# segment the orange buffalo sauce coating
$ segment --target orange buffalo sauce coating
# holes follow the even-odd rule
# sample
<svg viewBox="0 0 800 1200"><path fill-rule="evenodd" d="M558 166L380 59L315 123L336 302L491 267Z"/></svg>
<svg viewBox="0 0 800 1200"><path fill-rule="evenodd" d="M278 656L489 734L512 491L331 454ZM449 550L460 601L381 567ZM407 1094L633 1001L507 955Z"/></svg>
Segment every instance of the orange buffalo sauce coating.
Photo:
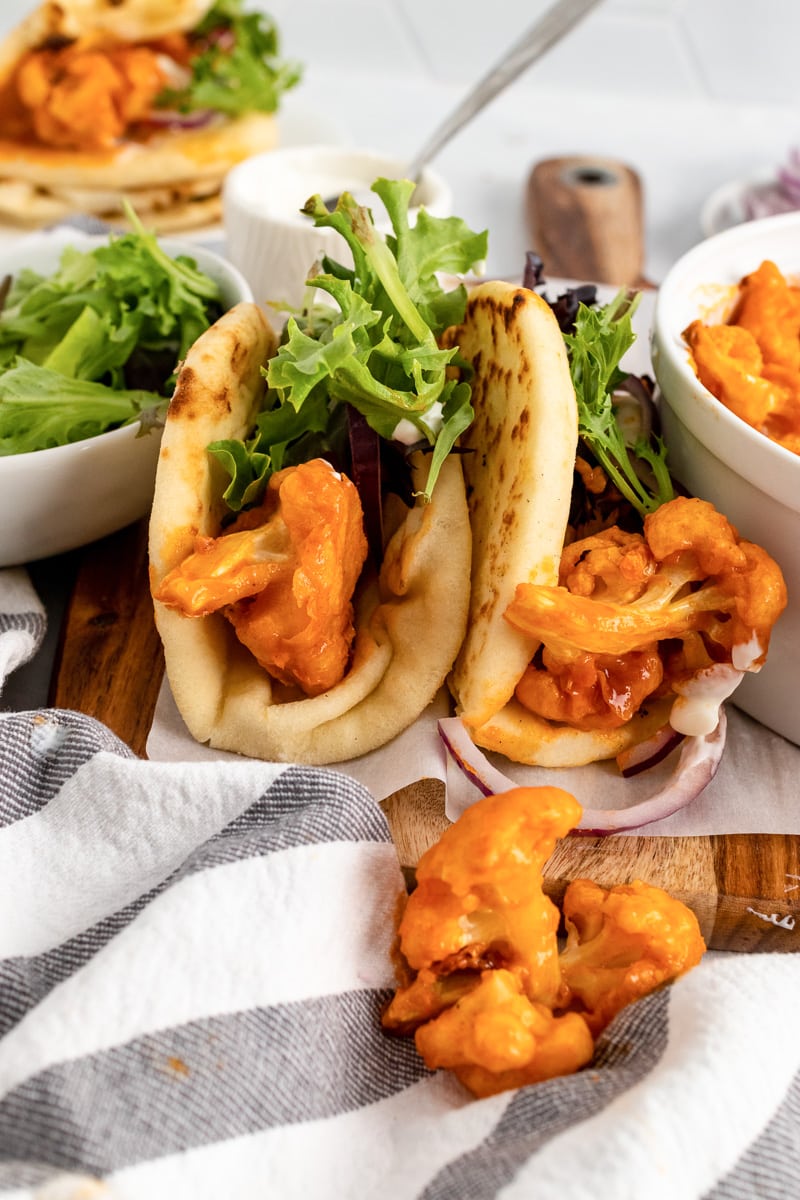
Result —
<svg viewBox="0 0 800 1200"><path fill-rule="evenodd" d="M401 952L412 969L419 971L447 961L451 967L464 964L467 947L472 966L488 953L500 953L503 963L517 975L530 999L553 1004L559 989L556 935L559 920L558 911L542 890L542 870L558 839L566 835L580 819L581 808L572 796L560 788L518 789L488 799L468 809L421 858L416 871L417 887L410 897L399 927Z"/></svg>
<svg viewBox="0 0 800 1200"><path fill-rule="evenodd" d="M656 691L663 680L663 668L655 639L650 638L638 648L608 653L588 651L576 646L543 646L541 665L529 667L518 684L515 695L523 705L540 716L582 729L616 728L631 718L648 696ZM560 564L559 583L573 596L597 602L627 604L639 599L656 572L655 561L643 537L614 527L565 547ZM553 605L548 618L548 636L569 638L571 618L565 606ZM588 609L589 621L595 609Z"/></svg>
<svg viewBox="0 0 800 1200"><path fill-rule="evenodd" d="M75 150L95 151L113 148L131 126L147 118L154 108L154 101L169 81L163 63L162 48L181 55L183 45L161 44L116 47L108 49L86 48L77 43L64 48L35 50L23 56L0 101L5 136L26 137L47 146Z"/></svg>
<svg viewBox="0 0 800 1200"><path fill-rule="evenodd" d="M663 666L656 643L644 649L630 651L623 655L579 653L562 660L545 647L542 653L542 667L528 667L514 692L522 705L543 718L567 724L574 728L586 730L617 728L632 718L647 698L657 691L664 677Z"/></svg>
<svg viewBox="0 0 800 1200"><path fill-rule="evenodd" d="M543 868L559 840L580 821L581 805L567 792L555 787L520 787L482 799L468 809L421 858L417 870L418 885L407 900L398 931L398 989L381 1017L385 1030L400 1035L414 1035L416 1047L429 1069L450 1069L474 1096L482 1097L577 1071L593 1058L595 1037L624 1006L685 972L698 962L706 948L694 913L660 889L637 882L604 890L586 879L573 882L566 891L563 908L568 934L566 949L560 954L557 937L559 912L543 891Z"/></svg>
<svg viewBox="0 0 800 1200"><path fill-rule="evenodd" d="M741 281L736 307L726 324L707 325L699 319L692 322L684 332L696 374L707 389L737 415L758 430L795 453L800 453L800 288L789 284L774 263L767 260Z"/></svg>
<svg viewBox="0 0 800 1200"><path fill-rule="evenodd" d="M345 672L354 635L352 596L367 553L360 500L355 486L320 458L272 475L262 507L245 512L229 533L217 538L197 537L195 551L164 578L153 598L194 618L221 610L262 667L279 682L298 685L307 696L320 694L339 682Z"/></svg>
<svg viewBox="0 0 800 1200"><path fill-rule="evenodd" d="M511 624L543 642L542 649L524 673L515 693L520 703L539 716L583 730L616 729L631 718L647 698L677 693L699 672L714 664L731 664L737 669L750 669L764 661L772 628L787 601L785 582L778 566L762 548L739 538L735 529L709 502L679 496L645 517L643 534L627 533L615 527L571 544L563 551L557 588L521 583L505 615Z"/></svg>
<svg viewBox="0 0 800 1200"><path fill-rule="evenodd" d="M500 969L483 971L476 988L435 1020L421 1026L415 1036L417 1048L429 1069L449 1068L472 1094L482 1098L510 1089L573 1073L588 1063L594 1055L594 1039L582 1014L568 1012L557 1016L545 1005L529 1000L511 972Z"/></svg>
<svg viewBox="0 0 800 1200"><path fill-rule="evenodd" d="M563 1001L579 1007L593 1034L597 1035L623 1007L696 965L706 949L695 916L684 904L660 889L637 880L628 885L618 885L607 891L588 879L579 879L572 882L565 893L563 911L567 932L567 944L559 959L565 990Z"/></svg>

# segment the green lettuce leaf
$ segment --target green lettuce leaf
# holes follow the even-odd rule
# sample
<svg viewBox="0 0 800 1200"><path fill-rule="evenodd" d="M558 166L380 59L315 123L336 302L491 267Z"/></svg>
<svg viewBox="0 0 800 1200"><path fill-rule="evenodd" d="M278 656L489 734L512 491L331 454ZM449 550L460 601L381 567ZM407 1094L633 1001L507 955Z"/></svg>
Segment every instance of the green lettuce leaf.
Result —
<svg viewBox="0 0 800 1200"><path fill-rule="evenodd" d="M384 238L376 229L370 211L345 192L330 213L319 195L311 198L302 209L320 227L331 227L341 234L352 252L352 268L324 257L321 271L307 280L309 285L329 298L289 317L282 344L264 369L268 384L268 410L261 416L255 436L235 450L227 443L215 443L212 450L232 475L225 500L235 510L253 499L257 479L264 484L272 471L342 444L345 435L347 405L357 409L382 439L391 440L402 424L404 441L416 440L431 447L431 463L424 499L429 499L445 458L473 418L469 383L448 378L448 367L460 362L457 349L441 349L437 340L445 328L464 319L467 292L462 285L446 293L436 273L465 273L486 257L487 235L473 233L460 218L434 218L421 210L414 226L409 225L408 207L416 185L407 180L377 179L372 188L388 212L393 232Z"/></svg>
<svg viewBox="0 0 800 1200"><path fill-rule="evenodd" d="M95 382L71 378L19 358L14 366L0 375L0 455L11 455L44 449L88 438L134 420L142 411L165 402L157 394L138 390L120 391Z"/></svg>
<svg viewBox="0 0 800 1200"><path fill-rule="evenodd" d="M88 381L125 394L146 393L157 404L171 392L175 369L195 340L221 313L223 305L218 285L188 257L171 258L128 208L133 232L115 236L88 251L68 246L63 250L57 271L47 277L26 269L15 278L0 317L0 382L4 372L15 371L21 360L66 380ZM47 421L45 444L49 446L75 440L76 421L82 430L87 420L84 404L74 415L67 405L52 409ZM13 418L23 431L28 431L22 391L14 384ZM42 405L37 400L30 421L35 428L42 420ZM122 406L117 424L130 418L130 403ZM109 426L105 418L90 423L96 433ZM15 443L13 432L5 434L6 454ZM63 416L63 431L59 438L55 414ZM34 448L25 432L25 449ZM64 396L73 396L72 390L64 385ZM34 387L28 401L34 405ZM4 419L7 431L10 410Z"/></svg>
<svg viewBox="0 0 800 1200"><path fill-rule="evenodd" d="M263 12L243 13L240 0L218 0L194 33L194 41L203 48L190 60L191 80L184 88L164 90L157 99L157 106L185 112L209 109L233 117L249 112L261 111L270 113L277 110L281 95L299 82L302 73L299 64L280 60L278 31L272 19Z"/></svg>
<svg viewBox="0 0 800 1200"><path fill-rule="evenodd" d="M230 439L217 441L209 444L207 450L216 457L230 477L230 482L223 494L223 499L233 512L256 502L263 493L267 480L273 469L270 455L257 450L258 436L248 442Z"/></svg>
<svg viewBox="0 0 800 1200"><path fill-rule="evenodd" d="M613 393L626 376L618 364L635 340L632 318L640 297L623 289L606 306L594 308L581 303L576 316L574 333L564 333L578 406L579 432L619 491L642 517L673 497L674 493L666 459L666 447L659 437L638 440L633 448L634 455L644 460L651 469L652 483L648 484L637 471L613 409Z"/></svg>

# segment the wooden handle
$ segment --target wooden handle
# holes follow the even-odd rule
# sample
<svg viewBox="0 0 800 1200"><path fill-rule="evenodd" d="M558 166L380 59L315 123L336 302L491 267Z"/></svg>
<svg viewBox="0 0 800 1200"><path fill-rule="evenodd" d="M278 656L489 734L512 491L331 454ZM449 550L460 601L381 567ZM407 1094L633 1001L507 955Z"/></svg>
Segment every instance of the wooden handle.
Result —
<svg viewBox="0 0 800 1200"><path fill-rule="evenodd" d="M545 275L617 285L646 286L642 273L644 257L642 188L638 175L629 167L610 158L572 156L545 160L535 165L530 174L527 190L527 217L534 248L544 262Z"/></svg>

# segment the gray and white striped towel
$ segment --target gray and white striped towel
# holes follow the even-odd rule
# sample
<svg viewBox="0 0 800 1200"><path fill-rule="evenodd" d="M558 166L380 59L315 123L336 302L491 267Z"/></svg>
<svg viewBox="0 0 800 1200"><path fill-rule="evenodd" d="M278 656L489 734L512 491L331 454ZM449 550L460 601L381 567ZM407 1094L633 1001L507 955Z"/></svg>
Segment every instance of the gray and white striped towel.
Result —
<svg viewBox="0 0 800 1200"><path fill-rule="evenodd" d="M602 1038L592 1067L577 1075L475 1102L447 1074L427 1072L409 1042L383 1036L377 1017L392 987L389 951L401 878L383 814L365 789L336 772L249 762L157 764L138 760L103 726L73 712L0 713L0 1196L44 1200L212 1200L430 1200L534 1197L538 1200L796 1199L800 1192L800 1020L800 960L794 955L712 955L678 984L625 1010Z"/></svg>

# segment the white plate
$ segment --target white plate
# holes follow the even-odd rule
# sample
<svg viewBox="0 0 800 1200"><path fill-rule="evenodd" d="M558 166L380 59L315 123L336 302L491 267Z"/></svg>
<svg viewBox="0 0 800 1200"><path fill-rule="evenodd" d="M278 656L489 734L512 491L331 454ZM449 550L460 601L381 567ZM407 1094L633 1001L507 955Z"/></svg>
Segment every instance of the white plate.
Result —
<svg viewBox="0 0 800 1200"><path fill-rule="evenodd" d="M751 220L745 206L745 196L753 190L777 183L774 171L763 170L749 176L723 184L710 195L701 208L700 221L702 231L705 237L710 237Z"/></svg>
<svg viewBox="0 0 800 1200"><path fill-rule="evenodd" d="M279 145L286 146L313 144L342 144L347 138L341 127L328 117L310 109L290 95L283 102L282 109L278 115ZM198 242L217 252L221 251L224 241L224 232L221 221L210 225L188 230L182 230L170 235L185 241ZM0 218L0 249L17 245L21 238L35 231L4 222Z"/></svg>

